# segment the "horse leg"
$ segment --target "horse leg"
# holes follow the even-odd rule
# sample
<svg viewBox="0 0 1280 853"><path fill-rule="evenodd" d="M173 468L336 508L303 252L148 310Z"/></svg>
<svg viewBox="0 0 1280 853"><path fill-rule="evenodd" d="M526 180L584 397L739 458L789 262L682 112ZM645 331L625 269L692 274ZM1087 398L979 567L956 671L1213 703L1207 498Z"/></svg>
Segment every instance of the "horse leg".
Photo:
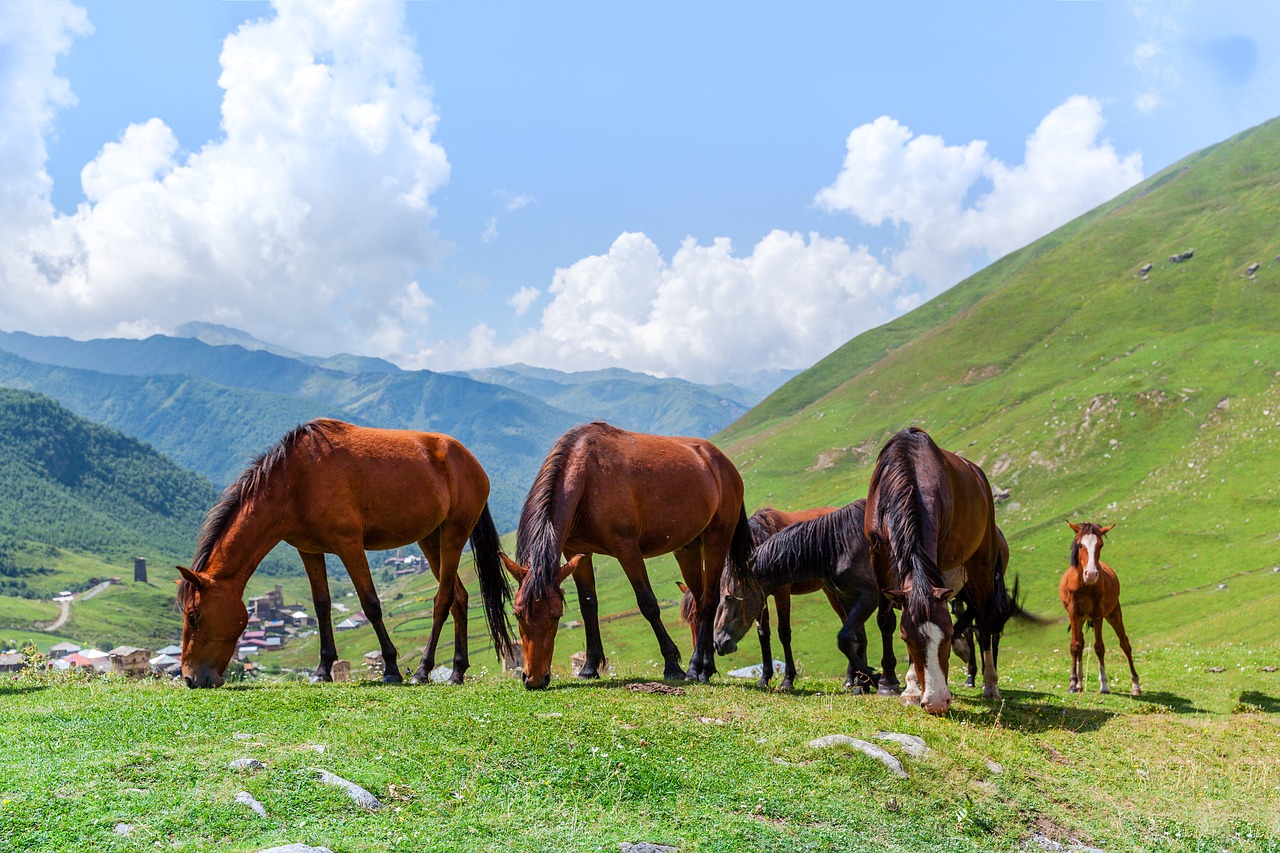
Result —
<svg viewBox="0 0 1280 853"><path fill-rule="evenodd" d="M861 592L849 605L841 631L838 635L838 646L849 660L845 687L857 696L868 692L876 686L876 680L868 665L866 656L867 642L865 622L877 605L876 599L877 595L874 589Z"/></svg>
<svg viewBox="0 0 1280 853"><path fill-rule="evenodd" d="M1118 602L1111 614L1107 618L1118 638L1120 646L1128 661L1131 674L1131 695L1137 696L1141 694L1139 679L1133 660L1131 645L1124 627L1121 608Z"/></svg>
<svg viewBox="0 0 1280 853"><path fill-rule="evenodd" d="M384 673L382 681L388 683L399 683L404 680L398 669L398 658L397 651L389 636L383 621L381 604L372 580L367 558L359 543L338 553L355 587L358 599L378 638L384 663Z"/></svg>
<svg viewBox="0 0 1280 853"><path fill-rule="evenodd" d="M766 597L760 616L757 622L757 630L762 658L762 672L757 686L763 689L767 689L773 673L768 602ZM779 634L781 639L782 635L782 606L778 603L779 613ZM788 657L790 653L789 644L786 640L782 641ZM784 690L787 684L784 680ZM775 601L778 596L775 592Z"/></svg>
<svg viewBox="0 0 1280 853"><path fill-rule="evenodd" d="M997 641L991 632L980 629L976 631L978 648L973 654L975 661L979 653L982 659L983 675L983 699L1000 700L1000 693L997 685L998 677L996 666L996 658L995 645Z"/></svg>
<svg viewBox="0 0 1280 853"><path fill-rule="evenodd" d="M438 640L443 627L442 618L436 615L443 600L442 566L440 529L438 529L422 539L418 543L426 559L437 582L437 591L433 605L433 617L432 630L418 666L410 680L411 684L425 684L430 682L430 673L435 667L435 657ZM443 612L448 613L451 609L451 605Z"/></svg>
<svg viewBox="0 0 1280 853"><path fill-rule="evenodd" d="M674 551L674 555L688 588L693 592L695 603L694 618L691 623L694 646L688 670L683 676L689 679L707 681L715 671L714 652L711 639L714 631L715 615L720 588L719 577L710 580L704 574L704 562L705 544L702 539L696 539L687 545ZM705 655L705 659L699 655L701 651ZM710 671L703 672L708 666Z"/></svg>
<svg viewBox="0 0 1280 853"><path fill-rule="evenodd" d="M785 589L779 589L775 594L775 603L777 608L778 630L779 639L783 648L785 665L784 676L779 689L790 691L794 689L794 681L798 674L793 655L791 641L792 637L791 626L791 596L789 587ZM766 657L766 664L771 672L773 666L771 658Z"/></svg>
<svg viewBox="0 0 1280 853"><path fill-rule="evenodd" d="M454 619L455 646L453 670L448 683L456 685L463 683L469 664L467 621L469 597L458 575L462 551L466 544L470 529L449 518L438 529L423 540L438 552L438 586L433 609L433 625L428 647L422 659L433 663L438 642L446 618L451 614ZM415 677L429 678L430 668L423 672L421 663ZM424 555L429 547L423 547Z"/></svg>
<svg viewBox="0 0 1280 853"><path fill-rule="evenodd" d="M310 584L320 637L320 664L311 677L313 681L331 682L331 666L338 658L334 636L331 613L331 602L324 554L299 552Z"/></svg>
<svg viewBox="0 0 1280 853"><path fill-rule="evenodd" d="M577 677L584 679L599 678L599 668L603 665L604 657L598 615L598 603L595 573L589 553L579 563L573 574L581 613L586 635L586 662Z"/></svg>
<svg viewBox="0 0 1280 853"><path fill-rule="evenodd" d="M651 626L657 639L664 662L664 679L680 680L686 677L681 666L679 650L662 623L660 607L651 587L644 562L638 551L622 556L617 556L635 592L638 606L641 613ZM703 615L700 626L700 634L705 633L710 642L711 624ZM689 674L690 679L695 676L692 665Z"/></svg>
<svg viewBox="0 0 1280 853"><path fill-rule="evenodd" d="M901 689L896 674L896 655L894 649L894 634L897 627L897 617L890 601L883 598L878 603L877 622L882 641L881 674L877 684L877 694L885 696L899 695Z"/></svg>
<svg viewBox="0 0 1280 853"><path fill-rule="evenodd" d="M1098 664L1099 678L1099 693L1104 694L1110 693L1105 667L1105 649L1102 635L1103 619L1096 618L1092 621L1094 633L1094 649Z"/></svg>
<svg viewBox="0 0 1280 853"><path fill-rule="evenodd" d="M450 612L454 625L455 651L453 665L453 674L448 681L452 684L463 684L465 673L469 668L468 638L467 629L469 606L469 594L459 577L455 576L455 583L453 601Z"/></svg>
<svg viewBox="0 0 1280 853"><path fill-rule="evenodd" d="M1083 634L1083 619L1072 613L1070 617L1070 636L1071 672L1069 686L1069 693L1076 693L1081 692L1082 668L1082 657L1084 645Z"/></svg>

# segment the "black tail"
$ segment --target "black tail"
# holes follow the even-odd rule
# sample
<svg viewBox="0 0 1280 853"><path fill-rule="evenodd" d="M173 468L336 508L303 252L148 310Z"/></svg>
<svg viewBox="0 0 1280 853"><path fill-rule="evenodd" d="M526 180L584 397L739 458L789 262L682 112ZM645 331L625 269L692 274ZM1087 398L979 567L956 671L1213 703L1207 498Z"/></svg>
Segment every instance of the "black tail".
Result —
<svg viewBox="0 0 1280 853"><path fill-rule="evenodd" d="M995 579L995 593L992 606L995 630L998 634L1011 618L1037 625L1051 624L1054 620L1026 611L1021 605L1018 579L1015 575L1011 591L1005 585L1003 566L999 565Z"/></svg>
<svg viewBox="0 0 1280 853"><path fill-rule="evenodd" d="M734 530L727 559L728 567L735 577L754 579L750 566L754 544L749 521L744 504L740 509L740 516ZM718 594L717 590L712 594Z"/></svg>
<svg viewBox="0 0 1280 853"><path fill-rule="evenodd" d="M513 644L506 605L513 598L500 558L500 540L487 502L469 538L480 586L488 628L496 651L501 659L505 659Z"/></svg>
<svg viewBox="0 0 1280 853"><path fill-rule="evenodd" d="M922 540L920 498L914 463L911 455L913 446L917 444L927 448L931 443L924 433L913 428L897 435L882 451L873 476L873 484L878 490L878 518L888 529L888 548L892 562L898 573L898 583L903 584L910 578L911 588L907 605L916 621L926 621L933 587L941 585L941 576L935 561L927 553Z"/></svg>

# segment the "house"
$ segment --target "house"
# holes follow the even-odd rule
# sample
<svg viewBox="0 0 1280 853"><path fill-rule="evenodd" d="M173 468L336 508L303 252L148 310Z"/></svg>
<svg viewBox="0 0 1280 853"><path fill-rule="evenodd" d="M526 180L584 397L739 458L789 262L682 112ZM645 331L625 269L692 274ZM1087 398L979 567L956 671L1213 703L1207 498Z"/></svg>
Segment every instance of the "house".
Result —
<svg viewBox="0 0 1280 853"><path fill-rule="evenodd" d="M149 671L151 654L149 650L128 646L119 646L107 652L110 663L109 670L114 673L129 675L144 675Z"/></svg>
<svg viewBox="0 0 1280 853"><path fill-rule="evenodd" d="M182 651L181 646L175 644L171 644L156 651L156 655L169 655L177 657L180 657Z"/></svg>
<svg viewBox="0 0 1280 853"><path fill-rule="evenodd" d="M157 673L177 676L181 670L181 663L180 658L170 654L159 654L149 660L149 664L151 671Z"/></svg>
<svg viewBox="0 0 1280 853"><path fill-rule="evenodd" d="M19 652L7 652L5 653L0 653L0 672L16 672L22 670L26 665L25 656Z"/></svg>
<svg viewBox="0 0 1280 853"><path fill-rule="evenodd" d="M369 623L368 619L362 611L354 614L335 626L337 630L348 630L360 627Z"/></svg>
<svg viewBox="0 0 1280 853"><path fill-rule="evenodd" d="M82 646L69 642L62 642L52 646L50 650L50 657L55 660L63 658L71 654L81 651Z"/></svg>
<svg viewBox="0 0 1280 853"><path fill-rule="evenodd" d="M109 657L104 653L91 649L73 653L61 658L59 662L65 662L70 666L91 669L97 672L106 672L109 668ZM97 652L92 657L88 652Z"/></svg>
<svg viewBox="0 0 1280 853"><path fill-rule="evenodd" d="M294 627L306 627L311 625L314 621L311 616L304 611L298 610L289 615Z"/></svg>

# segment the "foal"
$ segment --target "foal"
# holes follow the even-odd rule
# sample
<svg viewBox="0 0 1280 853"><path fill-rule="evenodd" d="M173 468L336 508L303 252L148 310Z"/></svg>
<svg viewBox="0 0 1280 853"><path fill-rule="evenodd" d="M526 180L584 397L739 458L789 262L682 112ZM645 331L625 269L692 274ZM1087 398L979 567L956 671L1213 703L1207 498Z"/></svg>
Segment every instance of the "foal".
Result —
<svg viewBox="0 0 1280 853"><path fill-rule="evenodd" d="M1103 619L1110 623L1128 660L1132 681L1131 693L1136 696L1141 694L1138 675L1134 666L1130 642L1124 628L1119 597L1119 582L1115 571L1099 559L1104 537L1115 525L1101 526L1088 522L1078 525L1068 522L1075 534L1070 557L1070 566L1060 581L1060 597L1070 621L1072 659L1069 692L1082 692L1083 625L1087 620L1093 629L1095 652L1098 660L1100 693L1110 693L1104 663L1104 646L1101 632Z"/></svg>

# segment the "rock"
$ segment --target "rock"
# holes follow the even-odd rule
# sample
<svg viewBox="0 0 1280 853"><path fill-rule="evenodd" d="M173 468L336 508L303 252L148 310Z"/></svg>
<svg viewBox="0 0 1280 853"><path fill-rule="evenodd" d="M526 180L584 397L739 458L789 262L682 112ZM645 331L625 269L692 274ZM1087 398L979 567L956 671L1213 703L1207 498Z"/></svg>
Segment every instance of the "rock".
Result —
<svg viewBox="0 0 1280 853"><path fill-rule="evenodd" d="M620 853L679 853L681 848L671 846L655 844L647 842L629 843L623 842L620 846Z"/></svg>
<svg viewBox="0 0 1280 853"><path fill-rule="evenodd" d="M1001 764L992 760L988 759L985 763L988 769L992 772L997 774L1001 774L1005 771Z"/></svg>
<svg viewBox="0 0 1280 853"><path fill-rule="evenodd" d="M378 799L365 789L326 770L320 769L317 772L322 783L328 785L342 788L359 806L371 811L380 809L382 805Z"/></svg>
<svg viewBox="0 0 1280 853"><path fill-rule="evenodd" d="M997 502L1008 500L1011 495L1010 489L992 485L992 491L993 499Z"/></svg>
<svg viewBox="0 0 1280 853"><path fill-rule="evenodd" d="M351 666L350 661L340 659L335 661L331 666L330 671L331 678L333 682L346 682L350 681L351 675Z"/></svg>
<svg viewBox="0 0 1280 853"><path fill-rule="evenodd" d="M234 801L246 806L261 816L266 818L266 811L262 804L248 792L242 791L235 794Z"/></svg>
<svg viewBox="0 0 1280 853"><path fill-rule="evenodd" d="M900 744L909 756L915 758L922 758L930 751L923 739L913 735L889 732L878 732L875 737L881 740L891 741Z"/></svg>
<svg viewBox="0 0 1280 853"><path fill-rule="evenodd" d="M889 771L900 778L907 779L908 775L899 760L881 747L868 742L841 734L833 734L813 740L807 744L812 748L827 748L837 746L846 746L859 751L882 762Z"/></svg>
<svg viewBox="0 0 1280 853"><path fill-rule="evenodd" d="M270 848L259 851L259 853L333 853L332 849L325 847L315 847L298 843L289 844Z"/></svg>
<svg viewBox="0 0 1280 853"><path fill-rule="evenodd" d="M441 665L432 670L429 676L430 680L434 683L444 683L449 681L453 676L453 671L451 668Z"/></svg>
<svg viewBox="0 0 1280 853"><path fill-rule="evenodd" d="M763 664L759 663L753 665L736 669L726 673L727 676L736 678L758 680L763 675ZM785 668L785 662L774 659L773 664L774 675L781 674Z"/></svg>
<svg viewBox="0 0 1280 853"><path fill-rule="evenodd" d="M127 837L131 835L133 830L133 825L126 823L117 823L115 826L113 831L116 836Z"/></svg>
<svg viewBox="0 0 1280 853"><path fill-rule="evenodd" d="M228 765L228 769L235 771L260 770L266 767L265 763L255 758L248 757L232 760Z"/></svg>
<svg viewBox="0 0 1280 853"><path fill-rule="evenodd" d="M1251 276L1256 273L1260 266L1259 262L1253 262L1246 270L1246 274Z"/></svg>
<svg viewBox="0 0 1280 853"><path fill-rule="evenodd" d="M1211 667L1206 671L1213 673L1221 673L1225 671L1224 667L1216 666L1215 667Z"/></svg>

